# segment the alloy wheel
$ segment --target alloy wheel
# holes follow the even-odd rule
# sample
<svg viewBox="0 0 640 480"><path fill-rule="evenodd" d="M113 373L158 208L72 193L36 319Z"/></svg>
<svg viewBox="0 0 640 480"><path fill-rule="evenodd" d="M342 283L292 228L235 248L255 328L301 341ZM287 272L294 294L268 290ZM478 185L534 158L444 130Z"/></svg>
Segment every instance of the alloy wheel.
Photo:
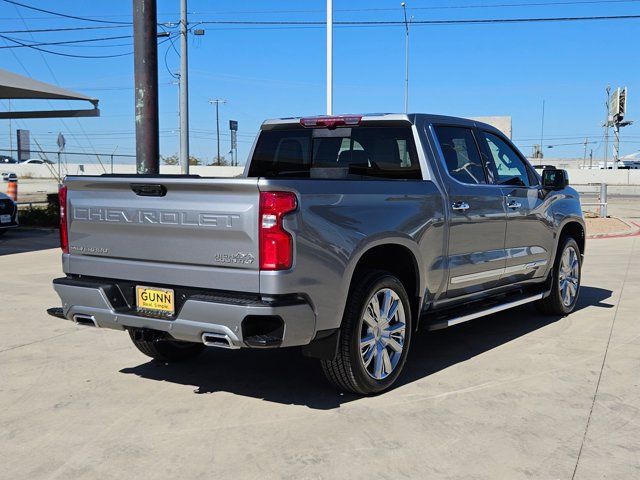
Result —
<svg viewBox="0 0 640 480"><path fill-rule="evenodd" d="M405 331L406 331L404 306L399 296L392 289L384 288L374 293L368 302L361 321L360 350L362 363L368 374L375 380L382 380L392 373L401 359L405 343Z"/></svg>
<svg viewBox="0 0 640 480"><path fill-rule="evenodd" d="M559 267L559 274L558 285L561 301L565 307L571 306L575 300L578 292L580 277L580 269L578 257L578 253L573 246L568 246L564 251L562 255Z"/></svg>

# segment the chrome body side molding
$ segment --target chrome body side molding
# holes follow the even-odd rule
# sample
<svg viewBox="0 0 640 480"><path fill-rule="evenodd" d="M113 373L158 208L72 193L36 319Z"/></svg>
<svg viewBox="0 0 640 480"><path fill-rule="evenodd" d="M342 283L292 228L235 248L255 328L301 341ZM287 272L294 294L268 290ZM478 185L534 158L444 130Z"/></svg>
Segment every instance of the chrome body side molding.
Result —
<svg viewBox="0 0 640 480"><path fill-rule="evenodd" d="M528 263L490 270L464 275L453 277L449 280L451 284L457 284L486 278L499 277L537 268L547 265L547 260L538 260L540 261L528 262Z"/></svg>

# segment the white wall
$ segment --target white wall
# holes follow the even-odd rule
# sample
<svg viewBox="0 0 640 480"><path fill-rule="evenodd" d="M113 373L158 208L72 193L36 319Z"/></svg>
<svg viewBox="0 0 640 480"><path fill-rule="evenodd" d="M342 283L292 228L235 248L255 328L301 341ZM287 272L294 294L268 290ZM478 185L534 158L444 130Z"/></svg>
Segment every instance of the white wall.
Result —
<svg viewBox="0 0 640 480"><path fill-rule="evenodd" d="M640 170L587 170L576 168L568 168L570 184L606 183L612 185L640 185ZM2 164L0 168L0 172L15 172L19 178L55 178L50 169L45 165L26 165ZM215 166L190 166L190 173L206 177L234 177L242 174L245 167ZM113 173L135 174L135 165L123 164L115 164ZM84 175L98 175L106 172L98 165L84 165ZM180 167L175 165L161 165L160 170L162 174L180 174ZM77 175L82 174L79 164L68 164L68 169L63 174ZM110 174L110 165L105 166ZM56 166L50 166L56 172Z"/></svg>
<svg viewBox="0 0 640 480"><path fill-rule="evenodd" d="M19 164L0 164L0 172L11 172L16 173L18 177L35 178L54 178L57 173L57 165ZM190 173L195 175L215 177L234 177L242 174L244 167L216 166L190 166ZM83 172L80 164L69 164L63 169L62 174L77 175L99 175L106 172L100 165L90 164L82 164ZM136 174L136 166L132 164L115 164L113 173ZM176 165L161 165L160 172L164 174L180 174L180 167ZM104 165L107 173L111 173L111 169L109 164Z"/></svg>
<svg viewBox="0 0 640 480"><path fill-rule="evenodd" d="M567 170L569 174L569 178L570 184L606 183L610 185L640 185L640 170L586 170L573 168Z"/></svg>

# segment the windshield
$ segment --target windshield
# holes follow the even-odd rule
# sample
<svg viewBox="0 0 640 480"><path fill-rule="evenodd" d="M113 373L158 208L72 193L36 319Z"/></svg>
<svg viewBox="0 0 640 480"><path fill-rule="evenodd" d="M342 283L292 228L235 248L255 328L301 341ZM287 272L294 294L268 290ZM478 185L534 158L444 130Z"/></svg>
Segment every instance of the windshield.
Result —
<svg viewBox="0 0 640 480"><path fill-rule="evenodd" d="M322 178L331 179L366 177L394 179L422 179L421 172L410 127L353 127L355 128L319 129L306 129L296 128L281 130L262 131L259 138L251 163L249 176L254 177Z"/></svg>

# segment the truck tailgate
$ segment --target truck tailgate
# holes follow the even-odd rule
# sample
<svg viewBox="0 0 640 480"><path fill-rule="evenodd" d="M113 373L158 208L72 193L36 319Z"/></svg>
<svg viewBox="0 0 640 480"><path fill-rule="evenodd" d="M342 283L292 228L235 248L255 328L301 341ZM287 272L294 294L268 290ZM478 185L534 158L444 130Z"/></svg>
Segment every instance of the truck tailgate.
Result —
<svg viewBox="0 0 640 480"><path fill-rule="evenodd" d="M68 207L69 255L64 260L66 273L80 274L161 284L169 284L228 290L259 292L258 236L259 192L256 179L217 179L159 176L148 177L132 176L102 176L98 177L67 177Z"/></svg>

